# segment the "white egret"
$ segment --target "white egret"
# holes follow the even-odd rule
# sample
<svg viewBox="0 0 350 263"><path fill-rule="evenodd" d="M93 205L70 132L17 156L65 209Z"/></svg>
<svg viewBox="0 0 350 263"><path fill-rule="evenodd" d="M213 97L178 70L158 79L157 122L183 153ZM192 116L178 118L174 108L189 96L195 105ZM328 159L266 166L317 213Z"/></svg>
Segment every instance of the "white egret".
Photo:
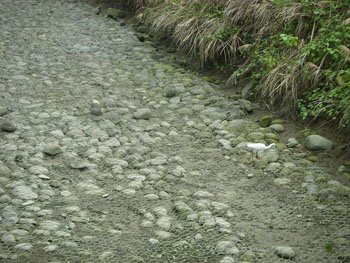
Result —
<svg viewBox="0 0 350 263"><path fill-rule="evenodd" d="M255 152L255 156L257 157L259 151L263 151L272 148L270 147L275 147L276 145L276 143L273 143L267 146L263 143L247 143L247 148L251 149L252 151L253 156Z"/></svg>

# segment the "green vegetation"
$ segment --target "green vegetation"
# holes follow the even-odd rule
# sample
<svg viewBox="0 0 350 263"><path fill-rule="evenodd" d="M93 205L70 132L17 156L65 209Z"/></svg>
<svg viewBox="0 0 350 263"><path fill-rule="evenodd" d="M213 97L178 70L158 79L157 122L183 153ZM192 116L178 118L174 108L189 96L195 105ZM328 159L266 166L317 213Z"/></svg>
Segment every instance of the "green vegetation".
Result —
<svg viewBox="0 0 350 263"><path fill-rule="evenodd" d="M176 46L197 58L202 65L209 64L223 64L231 68L233 73L231 78L237 81L248 78L253 81L256 94L272 105L280 105L285 112L298 112L303 119L311 118L337 122L343 128L350 128L350 4L349 0L330 0L326 1L310 0L203 0L188 1L184 0L128 0L129 4L137 10L138 17L155 32L161 32L172 38Z"/></svg>

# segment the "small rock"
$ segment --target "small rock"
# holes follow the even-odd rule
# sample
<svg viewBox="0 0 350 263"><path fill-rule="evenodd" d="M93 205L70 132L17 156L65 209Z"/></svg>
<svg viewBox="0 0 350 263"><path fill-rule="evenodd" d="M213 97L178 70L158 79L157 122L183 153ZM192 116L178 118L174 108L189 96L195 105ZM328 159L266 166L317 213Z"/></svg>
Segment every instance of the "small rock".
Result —
<svg viewBox="0 0 350 263"><path fill-rule="evenodd" d="M176 94L178 93L176 89L174 88L170 88L172 89L168 89L165 95L165 96L169 98L172 98L178 95Z"/></svg>
<svg viewBox="0 0 350 263"><path fill-rule="evenodd" d="M79 158L73 158L70 162L70 166L73 170L74 169L82 170L87 168L89 164L85 161Z"/></svg>
<svg viewBox="0 0 350 263"><path fill-rule="evenodd" d="M321 136L317 135L311 135L306 138L306 142L305 143L307 148L312 151L313 150L331 150L333 147L333 142Z"/></svg>
<svg viewBox="0 0 350 263"><path fill-rule="evenodd" d="M239 99L238 102L241 109L248 113L252 113L255 108L256 108L251 101L246 100L242 99Z"/></svg>
<svg viewBox="0 0 350 263"><path fill-rule="evenodd" d="M291 259L295 257L295 253L293 249L294 248L292 248L288 246L279 246L275 248L275 252L279 257L287 259Z"/></svg>
<svg viewBox="0 0 350 263"><path fill-rule="evenodd" d="M227 241L219 241L217 244L217 249L218 251L223 253L227 255L235 255L239 253L239 249L235 246L233 242Z"/></svg>
<svg viewBox="0 0 350 263"><path fill-rule="evenodd" d="M5 107L0 107L0 116L6 115L9 111L9 108Z"/></svg>
<svg viewBox="0 0 350 263"><path fill-rule="evenodd" d="M59 154L63 152L61 148L60 149L59 145L55 144L48 144L47 146L46 144L43 150L43 154L44 153L50 156L54 156Z"/></svg>
<svg viewBox="0 0 350 263"><path fill-rule="evenodd" d="M14 243L16 240L14 235L12 234L4 234L1 239L2 242L6 244L10 243Z"/></svg>
<svg viewBox="0 0 350 263"><path fill-rule="evenodd" d="M16 186L12 191L12 195L20 199L26 200L37 199L38 197L38 195L37 194L33 192L31 188L26 186L23 186L19 185L21 186Z"/></svg>
<svg viewBox="0 0 350 263"><path fill-rule="evenodd" d="M122 18L126 17L127 13L125 11L118 9L112 8L108 8L107 11L107 17L114 18L112 19Z"/></svg>
<svg viewBox="0 0 350 263"><path fill-rule="evenodd" d="M267 127L271 124L272 120L272 116L271 115L268 115L261 117L259 121L260 126L263 127Z"/></svg>
<svg viewBox="0 0 350 263"><path fill-rule="evenodd" d="M269 126L269 128L277 133L282 133L285 129L283 125L281 124L273 124Z"/></svg>
<svg viewBox="0 0 350 263"><path fill-rule="evenodd" d="M235 262L233 258L231 257L225 256L222 260L221 259L219 263L234 263Z"/></svg>
<svg viewBox="0 0 350 263"><path fill-rule="evenodd" d="M289 138L287 141L287 146L288 148L292 148L296 147L299 143L295 138Z"/></svg>
<svg viewBox="0 0 350 263"><path fill-rule="evenodd" d="M96 100L93 100L90 106L90 113L97 116L101 116L102 114L102 110L100 102Z"/></svg>
<svg viewBox="0 0 350 263"><path fill-rule="evenodd" d="M170 233L166 231L155 231L156 236L161 239L167 239L171 237L171 233Z"/></svg>
<svg viewBox="0 0 350 263"><path fill-rule="evenodd" d="M275 179L273 183L276 185L280 186L289 184L291 183L291 179L287 178L278 178L276 179Z"/></svg>
<svg viewBox="0 0 350 263"><path fill-rule="evenodd" d="M54 251L59 247L55 245L49 245L43 248L45 252L50 252Z"/></svg>
<svg viewBox="0 0 350 263"><path fill-rule="evenodd" d="M206 191L199 191L193 194L193 196L197 198L211 198L215 196L213 194Z"/></svg>
<svg viewBox="0 0 350 263"><path fill-rule="evenodd" d="M134 114L134 118L137 119L142 119L147 120L151 118L152 114L151 110L148 108L145 108L137 110Z"/></svg>
<svg viewBox="0 0 350 263"><path fill-rule="evenodd" d="M14 132L17 128L15 124L12 120L7 119L3 119L1 120L0 121L0 130L7 132Z"/></svg>
<svg viewBox="0 0 350 263"><path fill-rule="evenodd" d="M172 221L170 217L165 216L160 218L156 221L156 225L161 228L167 230L169 230L171 226L171 221Z"/></svg>
<svg viewBox="0 0 350 263"><path fill-rule="evenodd" d="M21 243L19 244L18 244L15 246L15 250L16 249L24 251L32 249L33 247L31 244L27 243Z"/></svg>
<svg viewBox="0 0 350 263"><path fill-rule="evenodd" d="M111 251L107 251L103 252L103 253L99 255L98 259L101 261L105 261L114 257L114 253Z"/></svg>

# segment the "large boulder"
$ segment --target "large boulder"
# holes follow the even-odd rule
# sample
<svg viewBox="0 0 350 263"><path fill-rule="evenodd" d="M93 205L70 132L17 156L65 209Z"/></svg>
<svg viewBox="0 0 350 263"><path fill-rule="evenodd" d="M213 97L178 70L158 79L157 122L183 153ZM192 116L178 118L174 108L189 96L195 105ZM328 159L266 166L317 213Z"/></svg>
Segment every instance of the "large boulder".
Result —
<svg viewBox="0 0 350 263"><path fill-rule="evenodd" d="M315 150L330 150L334 147L333 142L321 136L317 135L311 135L307 137L305 142L306 148L312 151Z"/></svg>

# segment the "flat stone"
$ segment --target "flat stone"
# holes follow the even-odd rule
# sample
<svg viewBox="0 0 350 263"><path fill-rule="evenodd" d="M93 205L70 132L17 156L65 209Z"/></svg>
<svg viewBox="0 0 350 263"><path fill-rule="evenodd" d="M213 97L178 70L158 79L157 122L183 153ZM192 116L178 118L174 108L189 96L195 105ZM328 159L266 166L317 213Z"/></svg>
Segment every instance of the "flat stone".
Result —
<svg viewBox="0 0 350 263"><path fill-rule="evenodd" d="M140 119L149 120L152 116L152 111L148 108L144 108L142 109L138 109L133 115L135 119Z"/></svg>
<svg viewBox="0 0 350 263"><path fill-rule="evenodd" d="M239 99L238 102L241 109L248 113L252 113L255 108L256 108L251 101L242 99Z"/></svg>
<svg viewBox="0 0 350 263"><path fill-rule="evenodd" d="M332 149L334 145L333 145L332 141L329 140L321 136L317 135L309 135L306 139L305 144L308 149L312 151L315 150L330 150Z"/></svg>
<svg viewBox="0 0 350 263"><path fill-rule="evenodd" d="M169 230L171 226L172 219L170 218L171 217L165 216L160 218L156 221L156 225L161 228L165 230Z"/></svg>
<svg viewBox="0 0 350 263"><path fill-rule="evenodd" d="M1 239L2 242L6 244L11 243L17 242L16 241L15 236L12 234L4 234Z"/></svg>
<svg viewBox="0 0 350 263"><path fill-rule="evenodd" d="M69 164L71 168L79 170L82 170L88 168L89 164L88 162L82 159L78 158L72 158L74 159L70 160L70 164Z"/></svg>
<svg viewBox="0 0 350 263"><path fill-rule="evenodd" d="M34 247L30 244L28 243L19 243L21 244L17 244L14 248L18 250L25 251L30 250Z"/></svg>
<svg viewBox="0 0 350 263"><path fill-rule="evenodd" d="M285 131L285 129L283 125L281 124L273 124L269 126L270 129L277 133L283 133L281 132Z"/></svg>
<svg viewBox="0 0 350 263"><path fill-rule="evenodd" d="M235 263L235 260L231 257L225 256L222 260L221 259L219 263Z"/></svg>
<svg viewBox="0 0 350 263"><path fill-rule="evenodd" d="M26 186L17 186L12 190L11 194L20 199L26 200L37 199L38 197L38 195L37 194L33 192L31 188Z"/></svg>
<svg viewBox="0 0 350 263"><path fill-rule="evenodd" d="M57 144L49 144L45 145L45 146L43 150L43 154L44 153L50 156L55 156L63 152L59 145Z"/></svg>
<svg viewBox="0 0 350 263"><path fill-rule="evenodd" d="M287 141L287 146L288 148L292 148L296 147L299 143L295 138L289 138Z"/></svg>
<svg viewBox="0 0 350 263"><path fill-rule="evenodd" d="M215 196L213 194L206 191L199 191L193 194L193 196L197 198L211 198Z"/></svg>
<svg viewBox="0 0 350 263"><path fill-rule="evenodd" d="M8 177L12 172L7 166L1 163L0 164L0 176Z"/></svg>
<svg viewBox="0 0 350 263"><path fill-rule="evenodd" d="M279 257L287 259L291 259L295 257L295 252L292 247L286 246L278 246L275 248L275 252Z"/></svg>
<svg viewBox="0 0 350 263"><path fill-rule="evenodd" d="M15 124L12 120L7 119L3 119L1 120L0 121L0 130L7 132L14 132L17 128Z"/></svg>
<svg viewBox="0 0 350 263"><path fill-rule="evenodd" d="M221 252L227 255L235 255L239 253L239 249L235 246L233 242L229 241L219 241L217 244L217 248L218 252Z"/></svg>
<svg viewBox="0 0 350 263"><path fill-rule="evenodd" d="M280 185L278 186L287 185L291 183L291 179L287 178L277 178L272 182L276 185Z"/></svg>
<svg viewBox="0 0 350 263"><path fill-rule="evenodd" d="M158 238L163 239L168 239L173 235L169 232L165 231L155 231L155 234Z"/></svg>

